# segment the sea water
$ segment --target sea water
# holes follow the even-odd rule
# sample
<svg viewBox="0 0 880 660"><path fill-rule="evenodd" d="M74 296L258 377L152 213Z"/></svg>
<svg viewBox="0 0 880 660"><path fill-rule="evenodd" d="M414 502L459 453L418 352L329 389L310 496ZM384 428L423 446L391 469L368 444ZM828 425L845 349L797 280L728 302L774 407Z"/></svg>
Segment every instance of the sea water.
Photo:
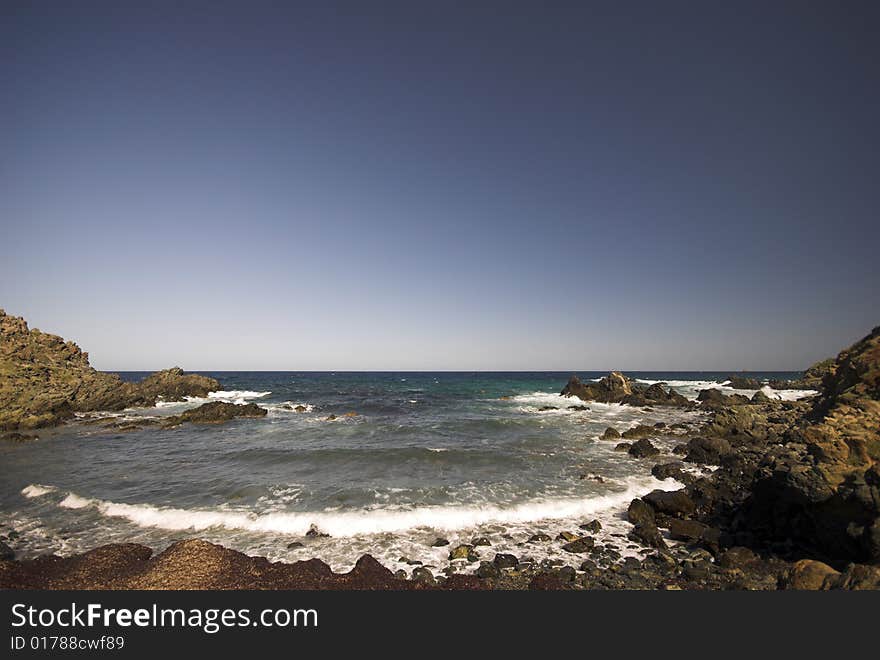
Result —
<svg viewBox="0 0 880 660"><path fill-rule="evenodd" d="M287 561L319 557L338 570L348 570L363 553L370 553L391 569L412 569L407 560L445 568L450 547L485 536L492 545L477 550L489 560L498 551L536 559L560 559L572 565L583 559L561 551L561 543L527 543L533 533L556 534L597 518L603 526L596 539L617 548L624 556L640 551L626 540L625 510L631 499L652 490L679 488L678 482L655 480L650 473L652 465L677 458L670 452L684 437L652 439L664 455L642 461L614 449L617 442L598 439L609 425L622 432L636 424L697 425L704 416L699 411L591 403L558 395L569 373L376 373L212 372L225 388L207 398L106 414L120 420L172 415L210 400L256 403L269 411L265 418L235 420L222 425L186 425L121 432L98 424L75 423L43 433L36 442L0 442L0 533L22 558L51 552L66 555L111 542L138 542L160 551L176 540L198 537L254 555ZM725 373L629 373L645 385L662 381L693 400L707 386L751 394L725 386ZM767 390L771 395L794 400L809 392ZM791 378L798 374L758 372L757 378ZM451 542L449 547L431 547L439 536ZM582 380L598 379L603 373L581 373ZM122 377L134 381L146 374L123 373ZM328 536L306 536L311 527Z"/></svg>

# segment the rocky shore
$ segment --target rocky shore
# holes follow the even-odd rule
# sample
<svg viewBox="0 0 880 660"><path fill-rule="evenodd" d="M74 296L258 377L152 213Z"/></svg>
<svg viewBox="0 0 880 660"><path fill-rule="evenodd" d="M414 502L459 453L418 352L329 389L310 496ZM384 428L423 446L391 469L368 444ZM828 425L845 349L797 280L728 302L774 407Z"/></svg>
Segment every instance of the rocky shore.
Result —
<svg viewBox="0 0 880 660"><path fill-rule="evenodd" d="M678 406L701 411L705 421L695 428L638 425L627 429L608 428L597 441L610 442L636 459L657 459L651 474L660 480L673 479L685 487L672 491L656 490L632 501L626 512L630 532L598 538L602 523L592 519L552 537L537 528L517 555L495 552L484 537L449 548L449 565L443 569L408 560L412 570L393 572L365 554L349 573L335 573L319 559L287 564L250 556L199 540L178 541L159 554L140 544L107 545L77 556L14 561L10 549L0 546L0 588L195 589L799 589L880 589L880 332L879 328L803 378L820 394L799 402L773 399L759 389L752 397L703 389L694 403L660 384L640 387L616 371L597 382L584 383L572 376L561 394L583 400L644 406ZM70 356L24 384L35 392L47 392L68 372L78 374L79 384L66 390L64 413L97 401L121 403L121 398L100 398L112 389L74 345L40 333L21 346L51 347L50 355ZM163 424L200 423L265 414L261 407L211 403L167 419ZM174 389L183 373L163 372L123 391L142 400L192 390ZM551 543L578 560L576 567L558 560L535 561L528 548ZM26 408L26 397L19 397L12 417L4 404L0 419L26 421L46 413L40 408ZM674 439L676 460L662 457L657 445ZM20 321L3 315L3 324L21 329ZM35 353L29 353L32 364L45 365ZM445 539L436 539L435 548L449 544ZM199 379L186 385L209 386ZM4 341L4 370L9 365Z"/></svg>
<svg viewBox="0 0 880 660"><path fill-rule="evenodd" d="M116 375L99 372L90 366L88 356L74 342L30 328L23 318L8 315L0 308L0 434L6 431L10 440L22 440L31 437L26 431L54 426L74 418L76 414L100 411L118 411L126 408L155 406L158 400L181 401L188 397L203 397L222 388L216 379L194 374L188 374L178 367L157 372L137 383L124 382Z"/></svg>

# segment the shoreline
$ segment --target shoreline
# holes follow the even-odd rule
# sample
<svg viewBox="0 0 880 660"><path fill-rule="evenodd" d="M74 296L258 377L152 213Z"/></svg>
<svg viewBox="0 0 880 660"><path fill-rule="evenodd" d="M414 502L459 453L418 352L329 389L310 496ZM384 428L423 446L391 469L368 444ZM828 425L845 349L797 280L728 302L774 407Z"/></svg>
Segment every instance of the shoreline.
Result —
<svg viewBox="0 0 880 660"><path fill-rule="evenodd" d="M496 551L487 539L435 542L436 554L448 554L448 567L427 566L419 558L401 559L411 572L393 571L365 553L349 573L334 573L324 561L273 562L197 539L181 540L156 553L147 546L128 543L103 545L75 556L15 560L11 550L0 543L0 588L240 588L658 589L880 588L880 327L836 357L807 370L801 383L817 386L817 395L804 400L770 399L758 383L742 378L740 386L758 386L752 396L702 388L694 401L659 383L639 385L619 372L582 382L574 375L560 393L578 411L593 403L702 412L697 425L638 424L622 430L609 428L596 440L636 460L655 462L650 475L676 490L657 489L634 497L626 509L625 532L606 542L599 520L583 519L575 527L544 533L536 520L532 538L519 545L546 544L572 558L570 562L531 559L528 552ZM79 414L139 403L205 397L221 383L172 368L132 385L97 373L76 345L28 328L23 320L0 313L1 348L14 367L0 394L0 409L13 433L67 422ZM184 424L223 424L235 419L267 416L258 404L211 401L178 414L113 429L120 431L175 427ZM558 406L540 406L536 411L559 412ZM43 370L33 368L34 360L48 364ZM324 536L317 528L305 536ZM622 548L639 550L626 557Z"/></svg>

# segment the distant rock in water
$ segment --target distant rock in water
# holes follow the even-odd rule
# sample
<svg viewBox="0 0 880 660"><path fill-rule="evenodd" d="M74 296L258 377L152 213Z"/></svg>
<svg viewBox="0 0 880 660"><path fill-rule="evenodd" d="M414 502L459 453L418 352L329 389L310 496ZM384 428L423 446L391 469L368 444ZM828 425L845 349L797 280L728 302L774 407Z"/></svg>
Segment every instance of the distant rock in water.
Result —
<svg viewBox="0 0 880 660"><path fill-rule="evenodd" d="M763 383L757 379L733 375L728 376L729 387L736 389L759 390L763 385Z"/></svg>
<svg viewBox="0 0 880 660"><path fill-rule="evenodd" d="M683 396L671 390L664 389L661 384L656 383L646 388L637 385L630 379L619 372L613 372L596 382L582 383L576 375L572 375L560 394L569 397L575 396L585 401L596 401L602 403L622 403L635 406L646 406L653 405L686 407L690 405L689 401Z"/></svg>
<svg viewBox="0 0 880 660"><path fill-rule="evenodd" d="M253 403L239 404L217 401L206 403L198 407L169 418L163 422L163 426L173 426L185 422L207 424L222 423L237 418L259 418L267 415L267 410Z"/></svg>
<svg viewBox="0 0 880 660"><path fill-rule="evenodd" d="M87 353L82 351L74 342L30 328L23 318L8 315L0 309L0 431L33 429L55 425L73 417L75 413L103 410L119 410L133 406L153 406L158 399L173 401L189 396L206 396L209 392L221 389L220 383L214 379L185 373L177 367L156 373L139 383L124 382L116 375L99 372L90 366Z"/></svg>

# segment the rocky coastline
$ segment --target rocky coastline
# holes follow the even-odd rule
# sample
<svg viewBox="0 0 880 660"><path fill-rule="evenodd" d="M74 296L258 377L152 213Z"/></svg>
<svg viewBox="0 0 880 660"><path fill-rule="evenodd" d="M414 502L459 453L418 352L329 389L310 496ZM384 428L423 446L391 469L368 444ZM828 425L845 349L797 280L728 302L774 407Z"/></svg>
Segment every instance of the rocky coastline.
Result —
<svg viewBox="0 0 880 660"><path fill-rule="evenodd" d="M798 401L774 400L759 390L751 397L703 389L694 403L660 384L642 388L617 371L597 382L584 383L573 375L561 394L582 400L643 406L676 406L705 412L705 421L695 430L672 429L661 425L608 430L599 438L642 460L660 455L651 439L680 437L674 452L680 460L659 459L651 472L657 479L673 479L685 486L677 491L654 491L632 501L625 514L632 528L619 542L600 542L594 537L602 524L592 519L554 539L537 528L520 555L494 553L486 538L449 548L450 567L443 571L413 561L411 573L391 571L366 554L349 573L335 573L319 559L292 563L272 562L196 539L175 542L157 555L148 547L132 544L106 545L76 556L15 560L10 549L0 544L0 588L75 589L601 589L880 589L880 327L875 330L835 358L808 370L796 385L820 391L816 397ZM69 420L76 412L117 408L167 397L204 396L217 382L177 370L164 371L134 385L94 371L77 345L22 327L23 321L0 313L3 335L0 428L15 433ZM233 417L266 415L260 407L210 403L168 419L165 424L220 422ZM527 556L529 543L556 543L580 562L578 568L553 561L535 562ZM623 546L643 548L642 557L620 557ZM689 466L707 467L697 474Z"/></svg>

